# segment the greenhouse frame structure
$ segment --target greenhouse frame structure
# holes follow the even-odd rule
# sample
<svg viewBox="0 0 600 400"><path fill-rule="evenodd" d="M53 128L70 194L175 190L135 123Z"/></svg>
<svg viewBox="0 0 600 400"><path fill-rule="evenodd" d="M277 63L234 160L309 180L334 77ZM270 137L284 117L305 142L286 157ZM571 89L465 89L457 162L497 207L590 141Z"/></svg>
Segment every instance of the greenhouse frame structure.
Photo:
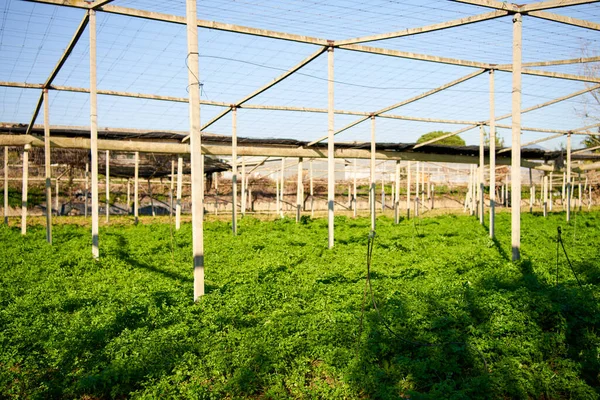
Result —
<svg viewBox="0 0 600 400"><path fill-rule="evenodd" d="M511 165L511 204L521 204L521 167L535 168L550 172L555 166L527 161L522 155L523 146L562 136L567 136L566 178L567 202L571 200L571 135L597 135L597 124L565 130L541 129L521 126L521 114L548 106L586 93L600 89L600 77L570 74L531 69L537 67L599 62L600 56L522 63L522 27L523 15L597 31L600 27L598 23L552 13L545 10L598 2L598 0L551 0L521 5L491 0L455 0L459 2L484 7L492 11L422 27L343 40L332 40L198 19L196 0L186 0L186 17L178 16L111 5L111 0L30 0L35 2L79 8L87 11L64 52L44 83L0 82L0 86L42 90L25 135L0 135L1 146L24 146L24 192L26 197L27 151L32 146L45 146L46 202L51 205L51 147L91 149L92 227L92 254L99 258L98 150L108 150L180 154L189 153L191 157L193 252L194 266L194 301L204 294L203 205L203 154L232 156L234 205L237 191L237 156L298 157L300 172L303 159L324 158L328 159L328 201L329 247L334 247L334 205L335 187L334 166L335 158L370 158L371 226L375 229L375 159L396 160L396 194L399 188L400 160L417 161L437 161L479 164L478 179L479 216L483 224L484 211L483 202L484 168L487 163L490 169L489 186L495 187L495 170L498 163ZM187 27L188 98L102 90L97 89L96 64L96 12L101 12L183 25ZM316 46L317 50L280 76L232 104L222 103L200 99L198 47L198 27L303 43ZM475 71L422 94L372 112L358 112L334 109L334 53L336 49L439 63L470 68ZM392 110L450 88L487 72L489 73L489 91L490 113L487 121L442 121L468 123L466 127L429 141L400 148L378 145L376 141L376 118L407 119L441 123L442 119L409 117L390 114ZM507 16L512 16L512 64L495 64L407 52L363 45L362 43L414 35L486 21ZM190 132L179 143L136 140L98 140L97 94L189 103ZM237 111L241 108L320 113L327 113L327 135L295 146L275 142L269 143L248 141L241 146L237 144ZM247 102L297 72L323 54L327 54L328 105L326 109L301 107L252 105ZM51 136L49 109L49 90L90 93L90 139ZM589 84L586 89L527 108L521 108L522 74L585 82ZM58 86L52 83L86 28L89 32L90 88ZM479 155L448 154L432 145L438 141L476 127L481 129ZM495 116L494 71L510 72L512 76L512 110L509 115ZM336 135L368 120L371 125L370 150L334 144ZM211 143L211 138L201 132L231 112L232 132L230 143ZM512 207L512 259L520 259L520 207ZM512 141L510 149L495 149L496 127L511 128ZM202 104L224 107L223 111L202 126L200 120L200 108ZM521 132L527 130L551 133L549 137L521 144ZM357 120L343 127L335 129L334 114L357 115ZM35 121L43 106L44 113L44 139L33 135ZM494 190L490 190L490 236L494 236ZM483 126L488 126L490 134L488 157L484 145ZM47 239L51 241L51 213L47 213ZM504 126L496 122L511 117L511 126ZM236 206L232 215L234 233L236 228ZM569 221L571 205L566 208ZM397 216L398 204L397 199L394 205ZM411 203L407 199L407 211Z"/></svg>

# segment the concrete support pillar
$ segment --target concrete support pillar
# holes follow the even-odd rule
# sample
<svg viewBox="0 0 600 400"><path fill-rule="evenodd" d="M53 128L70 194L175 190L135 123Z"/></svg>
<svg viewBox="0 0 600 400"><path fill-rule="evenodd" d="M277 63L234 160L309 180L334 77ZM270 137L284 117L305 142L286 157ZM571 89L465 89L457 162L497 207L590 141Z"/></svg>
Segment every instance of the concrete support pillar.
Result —
<svg viewBox="0 0 600 400"><path fill-rule="evenodd" d="M407 181L406 202L406 216L408 220L410 218L411 198L411 161L407 161L406 173L407 177Z"/></svg>
<svg viewBox="0 0 600 400"><path fill-rule="evenodd" d="M28 177L29 151L32 145L26 144L24 147L23 154L22 193L21 218L21 234L24 235L27 233L27 219L28 197Z"/></svg>
<svg viewBox="0 0 600 400"><path fill-rule="evenodd" d="M314 216L314 192L313 171L313 161L312 158L309 162L309 171L310 177L309 175L310 193L310 198L311 218L315 217Z"/></svg>
<svg viewBox="0 0 600 400"><path fill-rule="evenodd" d="M302 206L304 199L304 189L302 180L303 168L303 159L301 156L298 161L297 187L296 208L296 220L297 224L300 221Z"/></svg>
<svg viewBox="0 0 600 400"><path fill-rule="evenodd" d="M334 243L334 213L335 191L335 169L334 146L334 55L334 48L329 46L328 51L328 247L333 249Z"/></svg>
<svg viewBox="0 0 600 400"><path fill-rule="evenodd" d="M485 133L483 126L480 126L480 138L479 161L479 188L478 186L479 195L478 199L479 203L479 220L481 225L485 224L484 223L484 217L485 208L484 197L485 175L485 155L484 151Z"/></svg>
<svg viewBox="0 0 600 400"><path fill-rule="evenodd" d="M511 197L511 231L512 261L520 260L520 252L521 212L520 208L521 200L521 175L520 171L521 165L521 109L522 81L521 77L522 61L522 16L519 12L513 15L513 48L512 91L512 137L511 168L511 180L512 184Z"/></svg>
<svg viewBox="0 0 600 400"><path fill-rule="evenodd" d="M4 222L7 226L8 224L8 209L9 205L8 198L9 194L8 181L8 158L9 154L7 145L4 148Z"/></svg>
<svg viewBox="0 0 600 400"><path fill-rule="evenodd" d="M51 193L52 193L51 186L51 160L50 137L49 110L49 106L48 89L44 89L43 92L44 116L44 145L45 167L45 180L46 202L46 239L48 243L52 244L52 208ZM59 210L57 209L57 215Z"/></svg>
<svg viewBox="0 0 600 400"><path fill-rule="evenodd" d="M176 220L175 224L176 230L180 230L181 220L182 204L183 168L183 157L179 155L177 163L177 175L176 198L176 216L175 220ZM137 201L137 193L136 195L136 203ZM136 183L137 179L136 177ZM137 187L137 182L136 186Z"/></svg>
<svg viewBox="0 0 600 400"><path fill-rule="evenodd" d="M108 150L107 149L105 154L106 156L106 172L105 176L106 184L106 223L110 222L109 221L110 209L110 155Z"/></svg>
<svg viewBox="0 0 600 400"><path fill-rule="evenodd" d="M245 157L241 157L241 211L242 217L246 217L245 216L247 205L247 189L246 172Z"/></svg>
<svg viewBox="0 0 600 400"><path fill-rule="evenodd" d="M370 184L369 188L370 200L370 208L371 230L376 231L376 203L375 184L376 186L375 177L376 148L375 135L375 116L371 116L371 145L370 149L371 153L370 164Z"/></svg>
<svg viewBox="0 0 600 400"><path fill-rule="evenodd" d="M139 152L135 152L134 167L134 223L137 225L139 221Z"/></svg>
<svg viewBox="0 0 600 400"><path fill-rule="evenodd" d="M88 10L89 16L89 23L88 27L90 38L89 37L90 69L90 124L91 146L91 172L92 176L91 180L92 198L92 254L94 258L99 258L99 203L98 170L97 115L96 57L96 11L92 9Z"/></svg>
<svg viewBox="0 0 600 400"><path fill-rule="evenodd" d="M394 207L394 220L395 224L399 224L399 204L400 182L400 160L396 160L395 178L395 182Z"/></svg>
<svg viewBox="0 0 600 400"><path fill-rule="evenodd" d="M495 91L494 70L490 70L489 75L490 115L489 132L490 142L489 146L490 150L490 180L489 187L490 197L489 232L490 238L495 238L495 216L496 190L496 177L495 173L496 167L496 140L495 117Z"/></svg>
<svg viewBox="0 0 600 400"><path fill-rule="evenodd" d="M237 173L237 107L233 107L232 110L232 177L232 231L233 235L237 235L237 182L238 178Z"/></svg>
<svg viewBox="0 0 600 400"><path fill-rule="evenodd" d="M282 157L281 162L280 183L280 205L281 207L279 211L280 211L280 217L284 219L284 200L285 186L284 188L285 182L285 158Z"/></svg>
<svg viewBox="0 0 600 400"><path fill-rule="evenodd" d="M570 222L571 210L572 191L571 174L571 153L572 151L571 136L570 132L567 136L567 148L566 150L567 154L566 177L566 194L565 194L567 202L566 209L566 218L567 222Z"/></svg>
<svg viewBox="0 0 600 400"><path fill-rule="evenodd" d="M354 159L353 166L353 217L356 218L357 216L357 209L358 205L357 198L357 159Z"/></svg>

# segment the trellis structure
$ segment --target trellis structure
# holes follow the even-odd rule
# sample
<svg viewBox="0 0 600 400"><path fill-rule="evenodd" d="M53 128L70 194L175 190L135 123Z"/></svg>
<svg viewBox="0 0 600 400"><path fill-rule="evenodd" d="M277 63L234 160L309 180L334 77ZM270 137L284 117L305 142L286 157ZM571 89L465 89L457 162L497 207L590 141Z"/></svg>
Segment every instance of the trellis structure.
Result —
<svg viewBox="0 0 600 400"><path fill-rule="evenodd" d="M567 136L566 182L567 202L571 197L571 183L572 135L597 135L597 124L559 129L521 126L521 115L560 103L600 89L600 76L550 71L537 68L597 63L600 57L595 56L532 62L522 62L523 16L551 21L591 31L599 31L600 23L545 11L595 3L599 0L550 0L519 5L491 0L459 0L455 2L486 8L486 12L425 26L341 40L331 40L264 29L197 19L196 0L186 0L186 17L108 4L113 0L31 0L35 2L83 9L85 13L71 40L44 83L0 81L2 87L41 90L31 119L22 135L0 135L0 146L24 146L24 155L30 146L45 146L47 204L51 204L50 169L51 147L91 149L92 222L93 256L99 257L98 220L98 150L191 154L193 246L194 266L194 299L204 294L203 271L203 169L202 154L229 155L232 161L234 204L238 175L238 156L298 157L301 170L303 160L325 157L328 161L328 196L329 248L334 246L334 158L356 159L361 158L370 159L370 193L372 226L375 230L375 160L440 161L479 164L478 183L479 219L484 223L483 193L485 164L490 168L489 186L495 188L495 165L511 163L512 205L521 205L521 167L553 171L557 165L533 163L529 159L548 160L548 154L534 155L523 151L524 146ZM187 50L185 55L189 96L181 97L98 89L96 73L96 16L98 12L186 26ZM198 28L229 32L294 42L318 47L310 55L271 81L234 102L223 102L201 99L198 42ZM474 71L419 94L373 111L354 111L334 108L334 55L335 51L348 51L469 68ZM362 43L383 41L476 24L508 17L512 22L512 64L499 64L409 52L387 48L367 46ZM172 135L169 140L145 140L142 133L138 139L118 140L98 139L97 94L112 96L189 104L189 135ZM327 135L294 143L248 141L238 146L237 115L241 109L320 114L327 114ZM448 90L482 75L489 72L489 117L484 120L453 119L398 115L391 112ZM248 103L296 73L325 54L327 61L327 108ZM89 93L90 111L89 138L56 136L49 115L49 90L76 93ZM443 124L465 125L439 138L421 144L395 145L376 144L377 120L396 120ZM585 88L522 109L522 75L574 81L587 84ZM87 28L89 32L89 88L52 84ZM476 151L466 149L458 154L447 154L433 144L437 141L475 129L480 128L480 145ZM511 112L496 116L495 72L508 72L512 75ZM369 121L371 137L368 149L361 145L335 142L335 136ZM231 140L224 141L201 133L231 113ZM520 207L512 207L512 253L514 261L520 258ZM510 129L512 133L511 147L502 149L495 149L497 129ZM200 106L222 107L220 111L201 126ZM521 132L552 133L548 137L521 144ZM490 235L494 236L494 191L490 190ZM44 109L43 140L34 124L43 105ZM334 124L335 115L356 118L338 129ZM484 146L485 126L490 132L489 148ZM398 194L400 166L397 162L395 190ZM48 212L48 240L51 241L51 216ZM24 196L26 192L27 171L24 163ZM236 231L236 212L234 206L232 230ZM499 122L509 118L512 124L504 125ZM570 205L567 205L567 221L570 217ZM182 185L179 171L177 187ZM177 170L182 171L180 157Z"/></svg>

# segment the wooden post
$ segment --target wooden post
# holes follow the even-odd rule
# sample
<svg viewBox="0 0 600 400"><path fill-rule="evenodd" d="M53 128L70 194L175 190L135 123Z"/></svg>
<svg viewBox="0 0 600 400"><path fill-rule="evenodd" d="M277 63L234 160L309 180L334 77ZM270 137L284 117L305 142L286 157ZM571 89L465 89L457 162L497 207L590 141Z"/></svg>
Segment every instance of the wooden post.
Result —
<svg viewBox="0 0 600 400"><path fill-rule="evenodd" d="M407 217L405 218L409 219L410 218L411 198L411 161L408 161L407 163L406 172L407 176L406 207L406 213Z"/></svg>
<svg viewBox="0 0 600 400"><path fill-rule="evenodd" d="M238 179L237 174L237 107L233 107L232 110L232 231L233 235L237 235L237 179Z"/></svg>
<svg viewBox="0 0 600 400"><path fill-rule="evenodd" d="M186 0L187 51L190 123L190 137L192 200L192 230L193 252L194 284L194 301L198 300L204 293L204 274L203 219L203 197L204 175L202 165L200 112L200 103L198 49L197 7L196 0Z"/></svg>
<svg viewBox="0 0 600 400"><path fill-rule="evenodd" d="M357 159L354 159L353 166L353 203L354 201L353 208L353 217L356 218L357 216L357 209L358 205L357 198Z"/></svg>
<svg viewBox="0 0 600 400"><path fill-rule="evenodd" d="M99 258L99 224L98 167L98 149L97 126L97 103L96 70L96 11L93 9L89 9L89 32L90 36L89 40L90 52L90 122L91 144L91 168L92 176L91 180L92 198L92 254L94 258Z"/></svg>
<svg viewBox="0 0 600 400"><path fill-rule="evenodd" d="M110 151L106 150L106 172L105 176L106 184L106 223L110 222L109 221L110 209L110 174L109 170L110 166L110 157L109 152Z"/></svg>
<svg viewBox="0 0 600 400"><path fill-rule="evenodd" d="M182 188L183 184L182 180L183 170L183 157L179 155L177 165L177 175L176 198L176 230L180 229L181 222L182 202ZM137 193L136 195L136 203L137 201ZM136 176L136 182L138 181ZM136 187L137 187L137 183L136 183ZM137 159L137 152L136 157Z"/></svg>
<svg viewBox="0 0 600 400"><path fill-rule="evenodd" d="M28 153L32 145L26 144L23 151L23 166L22 189L22 197L21 234L24 235L27 233L27 218L28 196L28 171L29 155Z"/></svg>
<svg viewBox="0 0 600 400"><path fill-rule="evenodd" d="M137 226L139 219L139 152L135 152L134 169L134 221Z"/></svg>
<svg viewBox="0 0 600 400"><path fill-rule="evenodd" d="M44 88L43 92L44 114L44 145L45 167L45 180L46 202L46 239L48 243L52 244L52 209L51 192L52 194L51 185L51 160L50 137L49 112L49 107L48 90ZM58 207L57 209L57 215L58 213Z"/></svg>
<svg viewBox="0 0 600 400"><path fill-rule="evenodd" d="M245 161L245 157L241 157L241 211L242 217L244 217L246 212L247 200L246 174Z"/></svg>
<svg viewBox="0 0 600 400"><path fill-rule="evenodd" d="M496 147L495 149L496 141L495 118L495 90L494 71L493 69L489 71L490 112L489 132L490 142L489 146L490 150L490 181L489 185L490 191L490 213L489 232L490 238L495 238L495 210L496 194L495 190L496 186L496 178L495 174L496 164Z"/></svg>
<svg viewBox="0 0 600 400"><path fill-rule="evenodd" d="M512 185L511 200L511 231L512 261L520 260L520 245L521 217L520 213L521 195L521 176L520 172L521 164L521 101L522 81L521 77L522 59L522 16L519 12L513 15L513 48L512 91L512 141L511 164L511 181Z"/></svg>
<svg viewBox="0 0 600 400"><path fill-rule="evenodd" d="M281 205L280 213L280 217L284 219L284 204L285 182L285 158L282 157L281 163L280 188L280 207Z"/></svg>
<svg viewBox="0 0 600 400"><path fill-rule="evenodd" d="M314 216L314 196L313 175L313 160L312 158L309 162L309 168L310 178L309 176L310 182L310 200L311 214L311 218L315 217Z"/></svg>
<svg viewBox="0 0 600 400"><path fill-rule="evenodd" d="M301 156L298 160L297 188L296 209L296 220L297 224L300 221L302 204L304 200L304 192L302 180L303 166L303 159Z"/></svg>
<svg viewBox="0 0 600 400"><path fill-rule="evenodd" d="M86 219L88 215L88 209L89 183L89 163L86 163L85 170L85 190L84 211L84 215Z"/></svg>
<svg viewBox="0 0 600 400"><path fill-rule="evenodd" d="M571 206L572 191L571 176L571 136L570 132L567 136L567 154L566 177L566 196L567 200L566 211L566 218L567 222L570 222Z"/></svg>
<svg viewBox="0 0 600 400"><path fill-rule="evenodd" d="M334 52L333 46L328 47L328 247L331 249L334 245L334 213L335 191L335 169L334 146Z"/></svg>
<svg viewBox="0 0 600 400"><path fill-rule="evenodd" d="M174 217L173 216L174 200L174 191L175 169L175 161L171 159L171 165L170 184L170 188L169 192L170 202L169 207L170 205L169 214L170 218ZM128 184L129 186L129 182L128 180Z"/></svg>
<svg viewBox="0 0 600 400"><path fill-rule="evenodd" d="M375 130L375 116L371 116L371 134L370 155L371 153L370 162L370 208L371 228L372 232L376 230L376 205L375 182L375 169L376 153Z"/></svg>
<svg viewBox="0 0 600 400"><path fill-rule="evenodd" d="M8 146L5 146L4 149L4 222L7 226L8 224L8 209L9 205L8 198L9 194L8 185L8 158L9 154L8 150Z"/></svg>
<svg viewBox="0 0 600 400"><path fill-rule="evenodd" d="M400 160L396 160L395 180L395 184L394 209L394 218L395 224L399 224L399 204L400 182Z"/></svg>

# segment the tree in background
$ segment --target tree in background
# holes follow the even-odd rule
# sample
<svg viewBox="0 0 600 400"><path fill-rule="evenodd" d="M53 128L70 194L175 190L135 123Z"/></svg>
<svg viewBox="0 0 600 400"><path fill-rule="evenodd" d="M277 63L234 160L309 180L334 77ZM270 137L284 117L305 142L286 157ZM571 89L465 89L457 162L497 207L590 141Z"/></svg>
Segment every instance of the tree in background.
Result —
<svg viewBox="0 0 600 400"><path fill-rule="evenodd" d="M496 149L499 149L505 147L504 140L504 138L499 137L497 130L496 132L495 141L495 145ZM484 145L489 147L490 143L490 136L488 132L486 132L484 136Z"/></svg>
<svg viewBox="0 0 600 400"><path fill-rule="evenodd" d="M466 144L464 140L458 136L454 135L441 140L434 143L439 145L458 146L465 146ZM417 143L422 143L442 136L450 133L451 132L439 131L433 131L428 133L421 136L417 141Z"/></svg>

